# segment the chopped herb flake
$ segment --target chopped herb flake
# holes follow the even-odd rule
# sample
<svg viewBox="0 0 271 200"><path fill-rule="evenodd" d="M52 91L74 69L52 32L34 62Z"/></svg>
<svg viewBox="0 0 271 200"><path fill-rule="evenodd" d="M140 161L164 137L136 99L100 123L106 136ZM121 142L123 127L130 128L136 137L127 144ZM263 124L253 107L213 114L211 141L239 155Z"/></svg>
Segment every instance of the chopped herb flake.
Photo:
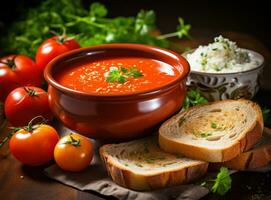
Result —
<svg viewBox="0 0 271 200"><path fill-rule="evenodd" d="M212 135L211 133L203 132L202 131L199 135L204 138Z"/></svg>
<svg viewBox="0 0 271 200"><path fill-rule="evenodd" d="M168 162L170 163L165 163L161 165L164 167L165 167L169 165L175 164L177 162Z"/></svg>
<svg viewBox="0 0 271 200"><path fill-rule="evenodd" d="M143 167L143 165L139 163L134 164L139 167Z"/></svg>
<svg viewBox="0 0 271 200"><path fill-rule="evenodd" d="M217 124L215 122L211 122L211 128L216 129L217 128Z"/></svg>

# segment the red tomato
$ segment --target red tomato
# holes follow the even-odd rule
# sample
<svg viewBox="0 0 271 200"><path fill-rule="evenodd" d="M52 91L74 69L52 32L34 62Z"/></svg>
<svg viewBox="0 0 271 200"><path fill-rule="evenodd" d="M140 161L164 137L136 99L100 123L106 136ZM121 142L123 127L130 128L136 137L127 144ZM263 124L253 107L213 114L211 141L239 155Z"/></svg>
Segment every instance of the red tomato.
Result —
<svg viewBox="0 0 271 200"><path fill-rule="evenodd" d="M47 92L39 88L35 87L19 87L14 90L10 93L6 99L4 109L5 107L5 113L6 117L10 123L14 126L23 126L27 125L28 122L35 117L40 115L41 116L48 120L52 120L53 116L49 107L48 95Z"/></svg>
<svg viewBox="0 0 271 200"><path fill-rule="evenodd" d="M9 144L10 150L13 156L18 160L24 164L32 166L36 166L44 164L53 159L54 153L54 148L59 139L57 132L54 128L48 125L44 124L34 125L35 126L30 125L17 131L11 138Z"/></svg>
<svg viewBox="0 0 271 200"><path fill-rule="evenodd" d="M87 138L81 135L77 134L71 134L65 136L59 140L59 141L55 147L54 152L54 157L56 162L61 169L68 171L77 172L82 170L86 168L90 163L93 157L93 147L91 141Z"/></svg>
<svg viewBox="0 0 271 200"><path fill-rule="evenodd" d="M23 55L9 55L11 56L7 56L0 59L0 101L4 101L7 95L14 89L21 86L28 86L28 85L40 87L42 82L42 74L41 72L33 60Z"/></svg>
<svg viewBox="0 0 271 200"><path fill-rule="evenodd" d="M63 36L54 36L44 41L38 49L36 55L36 62L40 69L43 70L50 61L57 56L69 51L79 48L80 46L75 39L68 38Z"/></svg>

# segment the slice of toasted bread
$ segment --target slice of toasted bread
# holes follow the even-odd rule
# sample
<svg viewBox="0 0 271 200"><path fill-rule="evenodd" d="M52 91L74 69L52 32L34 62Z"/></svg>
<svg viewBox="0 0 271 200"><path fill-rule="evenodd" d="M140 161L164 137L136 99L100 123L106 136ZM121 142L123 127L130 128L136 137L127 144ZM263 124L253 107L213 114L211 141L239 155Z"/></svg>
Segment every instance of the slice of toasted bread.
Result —
<svg viewBox="0 0 271 200"><path fill-rule="evenodd" d="M262 137L254 146L251 150L242 153L233 159L229 161L222 163L219 164L225 166L226 166L231 169L240 170L246 170L253 169L265 166L271 161L271 130L267 128L264 128L264 133Z"/></svg>
<svg viewBox="0 0 271 200"><path fill-rule="evenodd" d="M105 145L100 148L100 155L106 166L107 170L113 181L122 186L125 187L136 190L147 190L165 187L189 182L205 174L207 170L208 166L207 162L190 159L179 155L172 155L161 150L158 145L157 137L151 137L124 143L116 144L111 144Z"/></svg>
<svg viewBox="0 0 271 200"><path fill-rule="evenodd" d="M263 120L260 107L254 102L247 100L224 100L193 107L176 115L164 123L159 130L159 144L162 149L170 153L179 153L191 158L212 162L222 162L230 160L239 155L240 153L248 150L261 138L263 129Z"/></svg>

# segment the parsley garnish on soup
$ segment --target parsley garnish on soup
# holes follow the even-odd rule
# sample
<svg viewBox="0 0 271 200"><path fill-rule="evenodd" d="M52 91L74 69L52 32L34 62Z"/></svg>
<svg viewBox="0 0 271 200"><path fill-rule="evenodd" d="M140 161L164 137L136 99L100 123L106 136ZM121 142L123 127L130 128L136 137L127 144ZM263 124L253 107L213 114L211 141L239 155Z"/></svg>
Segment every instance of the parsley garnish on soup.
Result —
<svg viewBox="0 0 271 200"><path fill-rule="evenodd" d="M127 94L149 90L162 86L177 79L180 72L175 68L168 64L158 60L142 57L114 57L112 58L106 58L92 61L84 62L70 66L60 71L56 74L55 79L62 85L69 88L87 93L110 94Z"/></svg>

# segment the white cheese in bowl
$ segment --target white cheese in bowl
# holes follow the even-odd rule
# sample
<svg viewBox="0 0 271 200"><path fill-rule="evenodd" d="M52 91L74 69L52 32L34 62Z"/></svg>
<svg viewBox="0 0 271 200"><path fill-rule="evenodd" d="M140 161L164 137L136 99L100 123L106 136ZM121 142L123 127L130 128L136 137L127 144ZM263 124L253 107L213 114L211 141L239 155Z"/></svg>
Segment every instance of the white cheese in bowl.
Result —
<svg viewBox="0 0 271 200"><path fill-rule="evenodd" d="M235 42L233 42L226 38L220 36L215 38L214 37L214 42L209 44L206 46L200 46L191 53L187 53L186 57L191 67L191 71L195 71L213 73L228 73L241 72L249 70L257 67L263 63L263 59L251 51L244 49L238 48Z"/></svg>

